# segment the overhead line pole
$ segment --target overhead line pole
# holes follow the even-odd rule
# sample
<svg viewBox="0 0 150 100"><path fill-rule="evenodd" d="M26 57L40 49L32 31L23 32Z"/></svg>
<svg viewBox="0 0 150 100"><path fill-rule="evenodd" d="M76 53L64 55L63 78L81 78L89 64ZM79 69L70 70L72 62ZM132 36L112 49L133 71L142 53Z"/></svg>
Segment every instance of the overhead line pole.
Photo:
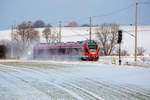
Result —
<svg viewBox="0 0 150 100"><path fill-rule="evenodd" d="M136 3L136 16L135 29L135 63L137 60L137 25L138 21L137 23L138 19L138 3Z"/></svg>
<svg viewBox="0 0 150 100"><path fill-rule="evenodd" d="M61 42L61 21L59 21L59 42Z"/></svg>
<svg viewBox="0 0 150 100"><path fill-rule="evenodd" d="M90 23L89 21L90 25L89 29L90 27L89 32L89 38L91 42L91 40L92 28L92 19L90 15Z"/></svg>
<svg viewBox="0 0 150 100"><path fill-rule="evenodd" d="M14 30L14 26L12 24L11 35L11 40L12 44L13 42L14 36L13 38L14 33L13 35ZM11 58L13 58L13 45L11 45Z"/></svg>
<svg viewBox="0 0 150 100"><path fill-rule="evenodd" d="M11 41L13 41L13 32L14 26L12 24L11 31Z"/></svg>

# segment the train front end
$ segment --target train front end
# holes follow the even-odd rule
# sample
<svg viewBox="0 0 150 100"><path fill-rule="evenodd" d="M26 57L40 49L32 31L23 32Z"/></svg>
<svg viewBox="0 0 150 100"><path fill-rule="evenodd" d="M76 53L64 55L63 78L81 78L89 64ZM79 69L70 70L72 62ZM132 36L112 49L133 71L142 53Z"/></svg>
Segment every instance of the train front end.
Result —
<svg viewBox="0 0 150 100"><path fill-rule="evenodd" d="M98 44L99 43L93 40L89 40L85 42L84 47L84 51L83 55L84 55L82 58L82 60L84 60L97 61L99 59L99 55L100 45Z"/></svg>

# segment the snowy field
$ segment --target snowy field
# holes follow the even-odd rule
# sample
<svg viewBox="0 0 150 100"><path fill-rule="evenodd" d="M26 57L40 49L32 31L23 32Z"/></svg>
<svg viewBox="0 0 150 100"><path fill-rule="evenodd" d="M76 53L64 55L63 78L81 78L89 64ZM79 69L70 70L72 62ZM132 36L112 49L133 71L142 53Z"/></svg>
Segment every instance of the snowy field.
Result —
<svg viewBox="0 0 150 100"><path fill-rule="evenodd" d="M89 37L89 27L62 27L62 42L78 41L82 41L88 39ZM135 40L133 36L131 36L131 34L134 35L135 33L135 27L133 26L120 26L119 28L123 30L124 31L123 34L122 46L122 50L124 49L128 51L129 54L134 55L134 47L135 43L134 42ZM142 26L138 26L138 36L137 34L138 39L137 43L138 47L142 47L147 50L146 51L145 54L148 55L150 54L150 46L149 41L150 33L149 35L150 31L150 25L146 25ZM11 40L11 30L0 30L0 40ZM37 32L38 30L40 34L40 42L46 42L42 35L42 30L43 32L44 28L36 28ZM92 27L92 39L97 40L97 37L95 33L96 33L95 30L98 27ZM58 32L58 27L53 27L51 28L52 32ZM16 31L15 29L14 32Z"/></svg>
<svg viewBox="0 0 150 100"><path fill-rule="evenodd" d="M0 64L0 100L150 100L150 68L148 67L125 66L125 65L120 66L116 65L104 64L100 63L103 61L95 62L84 62L78 61L74 62L68 61L30 61L24 60L18 61L6 60L2 61L1 59Z"/></svg>

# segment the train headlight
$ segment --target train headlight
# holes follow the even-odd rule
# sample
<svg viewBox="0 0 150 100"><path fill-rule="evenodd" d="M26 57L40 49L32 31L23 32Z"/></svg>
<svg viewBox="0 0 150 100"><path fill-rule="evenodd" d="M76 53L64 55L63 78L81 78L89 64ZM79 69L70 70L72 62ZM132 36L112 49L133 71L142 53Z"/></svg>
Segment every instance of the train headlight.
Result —
<svg viewBox="0 0 150 100"><path fill-rule="evenodd" d="M95 52L91 52L92 55L93 53L93 55L97 53Z"/></svg>

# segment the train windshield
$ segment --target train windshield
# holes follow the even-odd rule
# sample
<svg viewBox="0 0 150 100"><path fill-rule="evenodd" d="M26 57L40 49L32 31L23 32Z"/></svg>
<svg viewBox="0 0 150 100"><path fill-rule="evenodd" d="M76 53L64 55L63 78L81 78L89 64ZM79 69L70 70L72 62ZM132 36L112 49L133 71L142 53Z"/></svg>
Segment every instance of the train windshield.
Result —
<svg viewBox="0 0 150 100"><path fill-rule="evenodd" d="M91 51L96 51L97 49L97 45L88 45L88 47L90 50Z"/></svg>

